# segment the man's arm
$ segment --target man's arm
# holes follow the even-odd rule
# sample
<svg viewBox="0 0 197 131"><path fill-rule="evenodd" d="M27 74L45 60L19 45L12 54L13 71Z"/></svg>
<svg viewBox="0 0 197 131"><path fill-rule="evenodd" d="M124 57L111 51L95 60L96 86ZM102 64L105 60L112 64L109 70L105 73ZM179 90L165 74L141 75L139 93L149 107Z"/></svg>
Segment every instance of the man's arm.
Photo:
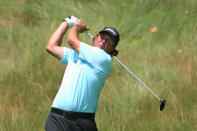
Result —
<svg viewBox="0 0 197 131"><path fill-rule="evenodd" d="M68 17L64 19L64 20L57 29L52 35L49 40L49 41L46 47L46 50L51 54L59 59L62 59L64 56L64 49L65 48L61 47L62 40L64 35L68 29L68 28L73 26L74 24L74 23L79 19L74 16L68 16Z"/></svg>
<svg viewBox="0 0 197 131"><path fill-rule="evenodd" d="M68 29L68 25L66 21L63 21L60 25L52 35L49 40L48 44L46 46L46 50L51 54L59 59L63 58L64 56L64 49L65 48L61 47L62 40L64 35Z"/></svg>
<svg viewBox="0 0 197 131"><path fill-rule="evenodd" d="M79 33L83 33L84 31L88 30L88 29L84 23L83 25L83 22L79 19L74 25L70 31L69 31L67 39L68 44L70 45L72 49L73 49L77 52L79 53L80 45L81 39L80 41L79 34Z"/></svg>

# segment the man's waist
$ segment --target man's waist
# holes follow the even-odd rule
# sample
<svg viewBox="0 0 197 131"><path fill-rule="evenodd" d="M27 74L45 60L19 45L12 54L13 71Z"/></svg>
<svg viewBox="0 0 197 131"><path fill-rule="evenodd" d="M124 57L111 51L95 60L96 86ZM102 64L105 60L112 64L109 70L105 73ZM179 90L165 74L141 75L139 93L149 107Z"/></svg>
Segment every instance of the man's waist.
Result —
<svg viewBox="0 0 197 131"><path fill-rule="evenodd" d="M66 91L66 94L63 90L63 93L59 93L59 91L55 98L53 102L52 107L57 108L62 110L66 110L76 112L94 113L97 111L98 103L98 99L96 99L94 95L94 97L88 97L84 95L83 96L79 95L80 94L73 96L74 95L69 95ZM72 93L71 93L69 94L74 94ZM63 95L60 94L65 94Z"/></svg>
<svg viewBox="0 0 197 131"><path fill-rule="evenodd" d="M81 118L86 119L90 118L94 119L95 117L95 113L91 113L81 112L75 112L71 111L63 110L56 108L52 107L51 112L61 115L68 119L72 119Z"/></svg>

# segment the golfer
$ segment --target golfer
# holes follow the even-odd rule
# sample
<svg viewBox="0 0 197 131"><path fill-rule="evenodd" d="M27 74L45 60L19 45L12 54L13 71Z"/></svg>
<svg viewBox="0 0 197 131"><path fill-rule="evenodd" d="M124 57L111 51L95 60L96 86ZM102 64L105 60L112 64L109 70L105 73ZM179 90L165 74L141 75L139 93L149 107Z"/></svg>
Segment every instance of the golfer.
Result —
<svg viewBox="0 0 197 131"><path fill-rule="evenodd" d="M69 16L60 24L56 31L52 34L46 47L46 50L51 54L57 58L63 63L67 65L60 88L53 102L51 111L46 121L45 127L46 131L97 131L95 120L95 114L97 109L100 92L108 75L110 74L112 66L112 56L117 54L116 47L119 41L119 33L115 29L111 27L107 27L100 31L95 37L93 43L93 47L81 41L78 34L88 30L85 24L79 19L73 16ZM63 47L61 45L63 36L67 31L69 27L72 29L68 32L67 41L71 48Z"/></svg>

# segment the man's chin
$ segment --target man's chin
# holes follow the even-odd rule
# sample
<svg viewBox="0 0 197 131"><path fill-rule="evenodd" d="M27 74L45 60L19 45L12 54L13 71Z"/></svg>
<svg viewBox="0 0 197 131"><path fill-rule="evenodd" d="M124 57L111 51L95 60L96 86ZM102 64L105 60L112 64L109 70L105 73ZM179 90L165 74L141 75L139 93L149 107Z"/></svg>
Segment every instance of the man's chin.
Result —
<svg viewBox="0 0 197 131"><path fill-rule="evenodd" d="M100 46L98 46L96 45L95 47L102 49L104 48Z"/></svg>

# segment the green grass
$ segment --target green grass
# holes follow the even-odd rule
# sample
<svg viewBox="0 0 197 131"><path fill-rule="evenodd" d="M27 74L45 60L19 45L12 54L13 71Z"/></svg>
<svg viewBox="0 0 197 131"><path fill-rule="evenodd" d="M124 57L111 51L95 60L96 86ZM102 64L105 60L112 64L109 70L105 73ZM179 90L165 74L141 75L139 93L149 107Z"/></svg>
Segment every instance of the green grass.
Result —
<svg viewBox="0 0 197 131"><path fill-rule="evenodd" d="M163 112L159 112L159 102L149 93L115 61L113 63L113 71L107 80L101 93L98 110L96 116L97 127L101 131L128 131L132 130L141 131L162 131L166 130L175 131L192 131L197 130L197 99L196 95L197 91L197 50L196 46L197 36L197 2L194 0L151 0L147 1L143 0L109 0L105 1L97 0L86 0L82 1L72 0L59 0L55 1L51 0L8 0L10 1L1 0L0 3L0 66L0 131L43 131L45 122L49 112L53 99L57 92L60 85L65 68L65 66L44 50L50 36L60 23L62 19L70 15L74 15L82 19L90 29L90 33L95 35L99 30L106 26L113 26L119 30L121 38L118 48L119 52L118 58L140 78L147 85L162 98L167 100L166 107ZM79 35L82 40L91 44L92 41L84 34ZM149 30L155 26L158 26L158 31L152 34ZM65 37L63 45L67 46Z"/></svg>

